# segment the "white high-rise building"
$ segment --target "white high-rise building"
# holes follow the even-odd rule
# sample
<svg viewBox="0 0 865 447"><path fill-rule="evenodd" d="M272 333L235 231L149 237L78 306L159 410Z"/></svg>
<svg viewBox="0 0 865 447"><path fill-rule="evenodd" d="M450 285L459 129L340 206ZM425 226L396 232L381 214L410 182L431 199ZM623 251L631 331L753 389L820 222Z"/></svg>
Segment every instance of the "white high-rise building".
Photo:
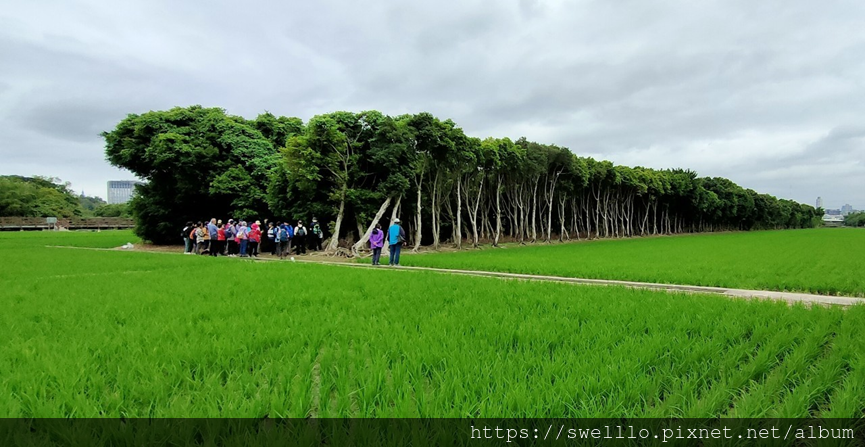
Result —
<svg viewBox="0 0 865 447"><path fill-rule="evenodd" d="M127 203L133 196L135 189L135 185L140 184L142 182L127 180L122 181L108 181L108 191L107 204L116 204Z"/></svg>
<svg viewBox="0 0 865 447"><path fill-rule="evenodd" d="M819 208L823 208L823 201L822 197L818 197L816 201L816 207Z"/></svg>
<svg viewBox="0 0 865 447"><path fill-rule="evenodd" d="M851 205L849 204L844 204L841 208L841 215L843 216L847 216L847 215L852 213L853 209Z"/></svg>

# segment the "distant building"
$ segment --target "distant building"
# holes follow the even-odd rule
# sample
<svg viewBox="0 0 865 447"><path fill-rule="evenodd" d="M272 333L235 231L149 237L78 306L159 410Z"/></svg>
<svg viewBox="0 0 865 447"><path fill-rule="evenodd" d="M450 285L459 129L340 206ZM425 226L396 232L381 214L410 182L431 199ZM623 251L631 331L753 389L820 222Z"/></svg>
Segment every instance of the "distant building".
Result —
<svg viewBox="0 0 865 447"><path fill-rule="evenodd" d="M126 203L134 196L135 186L142 183L142 182L127 180L122 181L108 181L108 197L107 204L119 204Z"/></svg>
<svg viewBox="0 0 865 447"><path fill-rule="evenodd" d="M823 208L823 201L822 197L817 197L816 203L816 207L819 208Z"/></svg>
<svg viewBox="0 0 865 447"><path fill-rule="evenodd" d="M851 205L850 204L846 204L841 207L841 215L845 216L853 212L853 209Z"/></svg>
<svg viewBox="0 0 865 447"><path fill-rule="evenodd" d="M825 214L822 220L824 226L828 226L837 227L843 226L844 220L843 216L837 215L833 215Z"/></svg>
<svg viewBox="0 0 865 447"><path fill-rule="evenodd" d="M837 209L828 209L824 211L826 215L835 215L840 216L841 214L841 210Z"/></svg>

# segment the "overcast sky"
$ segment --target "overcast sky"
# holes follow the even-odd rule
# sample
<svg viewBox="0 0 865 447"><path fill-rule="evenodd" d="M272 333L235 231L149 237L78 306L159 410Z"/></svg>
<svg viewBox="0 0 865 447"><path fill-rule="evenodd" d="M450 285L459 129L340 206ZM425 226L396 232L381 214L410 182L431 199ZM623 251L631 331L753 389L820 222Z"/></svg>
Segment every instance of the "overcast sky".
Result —
<svg viewBox="0 0 865 447"><path fill-rule="evenodd" d="M426 111L455 121L471 136L521 137L566 146L576 153L631 166L690 168L705 176L724 176L747 188L814 205L817 196L822 196L828 209L847 203L865 209L865 2L788 0L660 1L634 0L574 1L516 0L482 1L164 1L0 0L0 174L56 176L71 182L75 190L106 197L106 181L133 177L105 162L101 131L111 129L127 114L196 104L223 107L230 113L252 118L264 111L305 119L330 111L376 109L388 114Z"/></svg>

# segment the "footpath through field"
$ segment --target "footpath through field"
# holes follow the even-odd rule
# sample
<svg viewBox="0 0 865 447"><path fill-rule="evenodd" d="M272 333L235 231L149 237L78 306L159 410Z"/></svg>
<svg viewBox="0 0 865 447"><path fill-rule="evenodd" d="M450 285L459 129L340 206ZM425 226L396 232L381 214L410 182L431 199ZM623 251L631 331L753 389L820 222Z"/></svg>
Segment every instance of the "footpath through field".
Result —
<svg viewBox="0 0 865 447"><path fill-rule="evenodd" d="M622 286L631 288L660 290L678 292L716 294L731 297L750 299L767 299L785 301L792 303L799 302L813 304L849 306L857 304L865 304L865 298L861 298L842 296L832 296L803 293L740 289L717 287L653 283L630 281L579 278L484 271L407 266L390 267L356 263L307 259L297 259L298 262L356 268L396 270L407 271L422 271L451 274L537 281L558 282L576 284L608 286ZM114 248L102 248L59 246L46 246L50 248L58 248L109 251L124 251ZM278 258L234 258L240 260L248 260L258 262L281 262ZM178 252L139 250L131 250L141 252L183 255Z"/></svg>

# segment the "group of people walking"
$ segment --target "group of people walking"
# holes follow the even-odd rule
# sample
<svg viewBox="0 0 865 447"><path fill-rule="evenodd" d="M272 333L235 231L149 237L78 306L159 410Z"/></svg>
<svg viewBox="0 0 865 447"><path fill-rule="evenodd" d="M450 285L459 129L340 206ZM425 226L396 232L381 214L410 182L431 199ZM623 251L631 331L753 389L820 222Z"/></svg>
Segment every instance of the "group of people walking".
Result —
<svg viewBox="0 0 865 447"><path fill-rule="evenodd" d="M296 225L281 221L275 222L265 221L266 229L262 228L262 223L258 220L248 225L246 221L230 219L225 223L213 217L209 222L188 222L181 233L185 246L184 253L215 256L242 257L257 257L262 253L268 253L283 258L292 254L306 255L307 249L321 251L324 235L319 222L314 217L309 230L300 219ZM386 240L389 247L389 265L399 265L401 247L406 243L406 233L396 218L385 234L378 223L372 232L369 240L373 265L380 265L381 252Z"/></svg>
<svg viewBox="0 0 865 447"><path fill-rule="evenodd" d="M264 229L260 220L248 225L246 221L230 219L225 223L213 217L209 222L188 222L182 231L186 254L198 254L214 256L245 257L257 257L262 253L268 252L273 255L283 257L292 254L292 249L297 254L306 254L307 246L311 250L321 250L324 236L318 220L314 217L309 230L300 219L295 226L288 222L266 222Z"/></svg>

